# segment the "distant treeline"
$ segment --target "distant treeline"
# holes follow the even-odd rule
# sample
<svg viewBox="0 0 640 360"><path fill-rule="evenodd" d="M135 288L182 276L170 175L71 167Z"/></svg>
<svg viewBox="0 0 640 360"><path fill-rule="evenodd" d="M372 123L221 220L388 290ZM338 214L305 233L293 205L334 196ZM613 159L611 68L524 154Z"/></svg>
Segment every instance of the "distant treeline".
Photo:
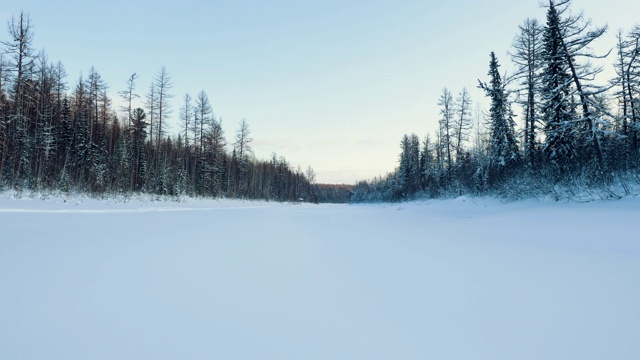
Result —
<svg viewBox="0 0 640 360"><path fill-rule="evenodd" d="M352 193L353 185L339 184L315 184L313 187L313 193L312 198L314 202L319 203L349 203Z"/></svg>
<svg viewBox="0 0 640 360"><path fill-rule="evenodd" d="M246 121L241 121L232 143L228 144L221 127L221 120L215 117L207 95L203 90L193 99L186 94L179 108L180 125L174 136L167 133L167 119L172 112L171 95L172 82L166 69L161 67L143 98L144 109L133 105L140 96L136 91L137 73L128 77L127 86L118 93L123 105L119 110L124 116L119 118L107 93L107 85L93 66L87 76L69 85L62 63L50 63L45 52L35 52L32 47L33 29L28 15L22 13L9 21L7 41L0 41L0 188L39 191L59 190L84 192L94 194L116 194L138 192L163 195L246 198L285 201L310 201L311 184L307 175L313 173L310 167L307 174L291 167L285 159L274 154L269 161L257 161L252 153L250 131Z"/></svg>
<svg viewBox="0 0 640 360"><path fill-rule="evenodd" d="M640 26L635 26L630 32L618 32L616 49L609 54L594 54L590 46L605 33L607 27L595 27L582 16L571 12L570 1L549 1L546 5L546 20L543 25L533 18L524 21L515 37L510 56L517 70L506 78L501 74L497 57L492 51L489 58L488 82L480 81L478 85L485 93L490 102L488 113L472 115L470 94L464 88L455 98L448 89L444 89L438 103L440 110L439 129L422 140L416 134L406 135L402 140L398 167L389 175L358 183L353 190L352 201L393 201L423 197L454 196L464 194L494 194L519 197L534 194L553 194L558 187L620 188L620 194L609 193L613 197L628 194L632 184L637 188L640 183L639 139L640 123ZM615 77L606 82L596 78L603 70L592 63L615 56ZM521 129L516 126L514 104L520 109L523 122Z"/></svg>

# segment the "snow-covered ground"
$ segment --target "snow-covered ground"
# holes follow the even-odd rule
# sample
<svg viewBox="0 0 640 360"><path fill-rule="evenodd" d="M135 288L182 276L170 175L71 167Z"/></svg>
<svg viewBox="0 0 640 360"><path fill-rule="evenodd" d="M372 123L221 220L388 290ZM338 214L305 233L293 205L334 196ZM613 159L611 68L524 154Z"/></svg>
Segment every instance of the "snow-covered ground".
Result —
<svg viewBox="0 0 640 360"><path fill-rule="evenodd" d="M626 198L619 201L568 204L528 201L503 204L496 200L469 198L387 205L323 205L222 201L157 202L134 200L127 202L90 200L85 198L16 199L0 194L0 359L513 359L640 359L640 198Z"/></svg>

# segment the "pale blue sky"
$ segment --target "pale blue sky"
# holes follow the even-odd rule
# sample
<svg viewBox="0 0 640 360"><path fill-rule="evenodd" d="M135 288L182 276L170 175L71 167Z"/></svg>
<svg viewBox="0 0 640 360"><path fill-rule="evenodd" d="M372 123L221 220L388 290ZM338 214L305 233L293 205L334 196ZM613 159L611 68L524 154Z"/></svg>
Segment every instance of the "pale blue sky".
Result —
<svg viewBox="0 0 640 360"><path fill-rule="evenodd" d="M1 0L0 21L4 23L22 10L29 14L35 27L35 46L46 50L51 61L63 61L72 84L93 65L109 84L112 97L125 87L126 80L132 72L138 72L137 91L144 94L158 69L165 65L174 82L173 123L177 127L178 109L186 92L194 96L201 90L207 91L216 115L222 117L227 139L231 141L239 120L246 118L253 133L255 155L267 159L273 151L284 156L295 166L313 166L320 182L353 182L389 172L396 166L399 142L403 134L414 132L422 136L435 130L438 117L437 99L445 86L456 95L465 85L470 91L476 104L485 104L476 86L478 78L486 78L489 51L495 51L506 72L510 68L507 53L520 23L529 16L544 21L545 13L538 0L444 1L133 1ZM573 10L582 10L597 24L610 24L607 42L619 28L629 29L637 20L638 7L633 0L574 0ZM7 33L3 30L0 39L6 40Z"/></svg>

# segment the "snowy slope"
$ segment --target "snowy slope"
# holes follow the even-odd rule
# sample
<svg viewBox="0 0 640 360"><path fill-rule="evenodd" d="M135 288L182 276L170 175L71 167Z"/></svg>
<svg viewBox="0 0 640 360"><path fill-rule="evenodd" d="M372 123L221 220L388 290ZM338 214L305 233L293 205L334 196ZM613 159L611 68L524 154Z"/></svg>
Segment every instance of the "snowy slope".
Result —
<svg viewBox="0 0 640 360"><path fill-rule="evenodd" d="M0 195L0 359L604 359L639 359L640 355L640 198L627 198L620 201L564 204L528 201L504 204L492 199L464 199L388 205L322 205L216 201L155 202L138 200L126 202L55 198L18 200Z"/></svg>

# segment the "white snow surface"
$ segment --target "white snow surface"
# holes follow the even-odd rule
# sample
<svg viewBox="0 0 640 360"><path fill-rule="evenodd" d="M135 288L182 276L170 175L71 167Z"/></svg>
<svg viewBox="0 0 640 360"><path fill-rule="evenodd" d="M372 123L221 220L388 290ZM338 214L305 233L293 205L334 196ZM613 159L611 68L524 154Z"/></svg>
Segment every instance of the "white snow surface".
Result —
<svg viewBox="0 0 640 360"><path fill-rule="evenodd" d="M557 203L531 200L504 204L494 199L471 198L378 205L320 205L214 200L156 201L143 200L99 200L59 197L22 199L0 194L0 359L537 359L640 359L640 197L588 203Z"/></svg>

